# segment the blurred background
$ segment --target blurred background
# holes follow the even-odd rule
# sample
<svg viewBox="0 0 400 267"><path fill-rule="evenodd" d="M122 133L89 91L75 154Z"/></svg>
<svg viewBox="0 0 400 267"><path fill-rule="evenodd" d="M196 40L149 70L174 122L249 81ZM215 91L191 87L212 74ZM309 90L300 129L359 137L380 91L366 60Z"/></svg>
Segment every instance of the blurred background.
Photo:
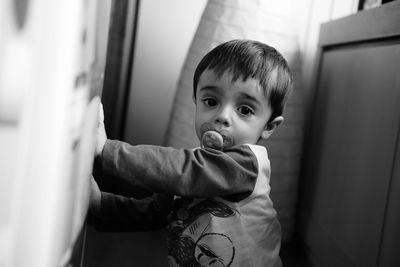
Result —
<svg viewBox="0 0 400 267"><path fill-rule="evenodd" d="M1 162L0 215L0 266L23 266L34 259L41 266L97 266L166 266L165 231L134 233L85 221L87 205L87 183L82 182L91 170L94 130L95 112L101 98L104 107L107 138L123 140L131 144L148 144L190 148L198 146L193 124L192 77L196 65L206 53L220 43L232 39L255 39L275 47L284 55L292 69L294 77L294 90L284 114L285 121L268 141L259 143L267 148L271 162L271 195L282 226L283 242L282 255L284 266L400 266L400 258L395 251L400 239L400 217L396 211L399 207L400 175L400 80L397 76L400 69L400 2L375 0L285 0L281 1L261 0L169 0L132 0L72 1L65 5L31 0L5 0L0 6L0 158ZM101 185L103 190L124 194L141 194L134 188L122 188L112 185ZM39 241L42 250L34 251Z"/></svg>

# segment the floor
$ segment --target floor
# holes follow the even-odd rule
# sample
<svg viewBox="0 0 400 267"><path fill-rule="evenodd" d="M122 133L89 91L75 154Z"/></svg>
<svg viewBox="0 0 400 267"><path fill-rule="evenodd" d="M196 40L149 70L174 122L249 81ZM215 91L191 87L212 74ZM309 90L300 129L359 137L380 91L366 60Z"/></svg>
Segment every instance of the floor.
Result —
<svg viewBox="0 0 400 267"><path fill-rule="evenodd" d="M292 242L290 243L283 243L281 248L281 252L280 254L283 265L283 267L314 267L308 259L303 249L298 243Z"/></svg>

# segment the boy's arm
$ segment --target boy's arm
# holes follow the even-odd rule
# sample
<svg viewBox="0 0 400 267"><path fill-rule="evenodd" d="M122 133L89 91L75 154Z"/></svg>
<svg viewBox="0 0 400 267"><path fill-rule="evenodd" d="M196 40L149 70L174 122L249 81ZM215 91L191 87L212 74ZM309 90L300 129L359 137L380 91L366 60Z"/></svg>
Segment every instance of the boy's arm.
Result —
<svg viewBox="0 0 400 267"><path fill-rule="evenodd" d="M145 231L163 229L168 224L167 217L172 208L173 196L154 194L153 196L140 199L131 198L107 192L101 192L101 212L97 218L101 220L98 225L100 229L118 231Z"/></svg>
<svg viewBox="0 0 400 267"><path fill-rule="evenodd" d="M188 197L197 197L202 198L220 196L233 201L238 201L250 195L254 188L258 172L258 164L255 156L248 146L236 146L222 152L214 149L177 149L146 145L132 146L121 141L106 140L101 157L101 164L104 178L109 175L117 177L134 186L139 186L155 192Z"/></svg>
<svg viewBox="0 0 400 267"><path fill-rule="evenodd" d="M139 199L131 198L111 193L101 192L92 176L91 185L91 192L89 209L90 213L96 217L97 225L100 230L115 231L142 231L160 229L164 228L167 224L167 217L172 208L173 196L154 194L150 197Z"/></svg>
<svg viewBox="0 0 400 267"><path fill-rule="evenodd" d="M99 216L100 215L101 199L101 192L98 185L94 179L93 175L92 177L91 175L90 185L90 189L89 208L89 212L95 216Z"/></svg>

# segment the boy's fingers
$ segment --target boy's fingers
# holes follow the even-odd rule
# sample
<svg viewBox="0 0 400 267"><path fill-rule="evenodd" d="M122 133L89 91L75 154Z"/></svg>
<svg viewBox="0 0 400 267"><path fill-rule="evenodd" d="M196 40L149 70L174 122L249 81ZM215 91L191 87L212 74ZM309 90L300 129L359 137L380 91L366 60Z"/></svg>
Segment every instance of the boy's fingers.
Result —
<svg viewBox="0 0 400 267"><path fill-rule="evenodd" d="M99 110L99 122L103 122L104 120L104 115L103 106L101 102L100 101Z"/></svg>
<svg viewBox="0 0 400 267"><path fill-rule="evenodd" d="M105 129L104 120L104 115L103 106L101 102L100 101L99 107L97 131L97 136L95 152L95 156L96 156L100 155L104 147L107 137Z"/></svg>

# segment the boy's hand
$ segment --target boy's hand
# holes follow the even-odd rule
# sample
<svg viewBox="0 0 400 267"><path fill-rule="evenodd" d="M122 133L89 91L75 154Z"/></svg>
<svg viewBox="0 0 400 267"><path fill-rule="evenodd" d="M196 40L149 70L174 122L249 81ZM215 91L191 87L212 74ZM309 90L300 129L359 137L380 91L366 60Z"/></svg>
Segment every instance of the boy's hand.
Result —
<svg viewBox="0 0 400 267"><path fill-rule="evenodd" d="M103 106L100 102L99 110L98 123L97 132L97 136L95 152L95 156L97 156L101 155L102 152L106 141L107 139L104 123L104 115Z"/></svg>
<svg viewBox="0 0 400 267"><path fill-rule="evenodd" d="M101 214L100 213L101 203L101 192L93 176L91 176L90 187L90 193L89 206L89 210L92 214L97 215Z"/></svg>

